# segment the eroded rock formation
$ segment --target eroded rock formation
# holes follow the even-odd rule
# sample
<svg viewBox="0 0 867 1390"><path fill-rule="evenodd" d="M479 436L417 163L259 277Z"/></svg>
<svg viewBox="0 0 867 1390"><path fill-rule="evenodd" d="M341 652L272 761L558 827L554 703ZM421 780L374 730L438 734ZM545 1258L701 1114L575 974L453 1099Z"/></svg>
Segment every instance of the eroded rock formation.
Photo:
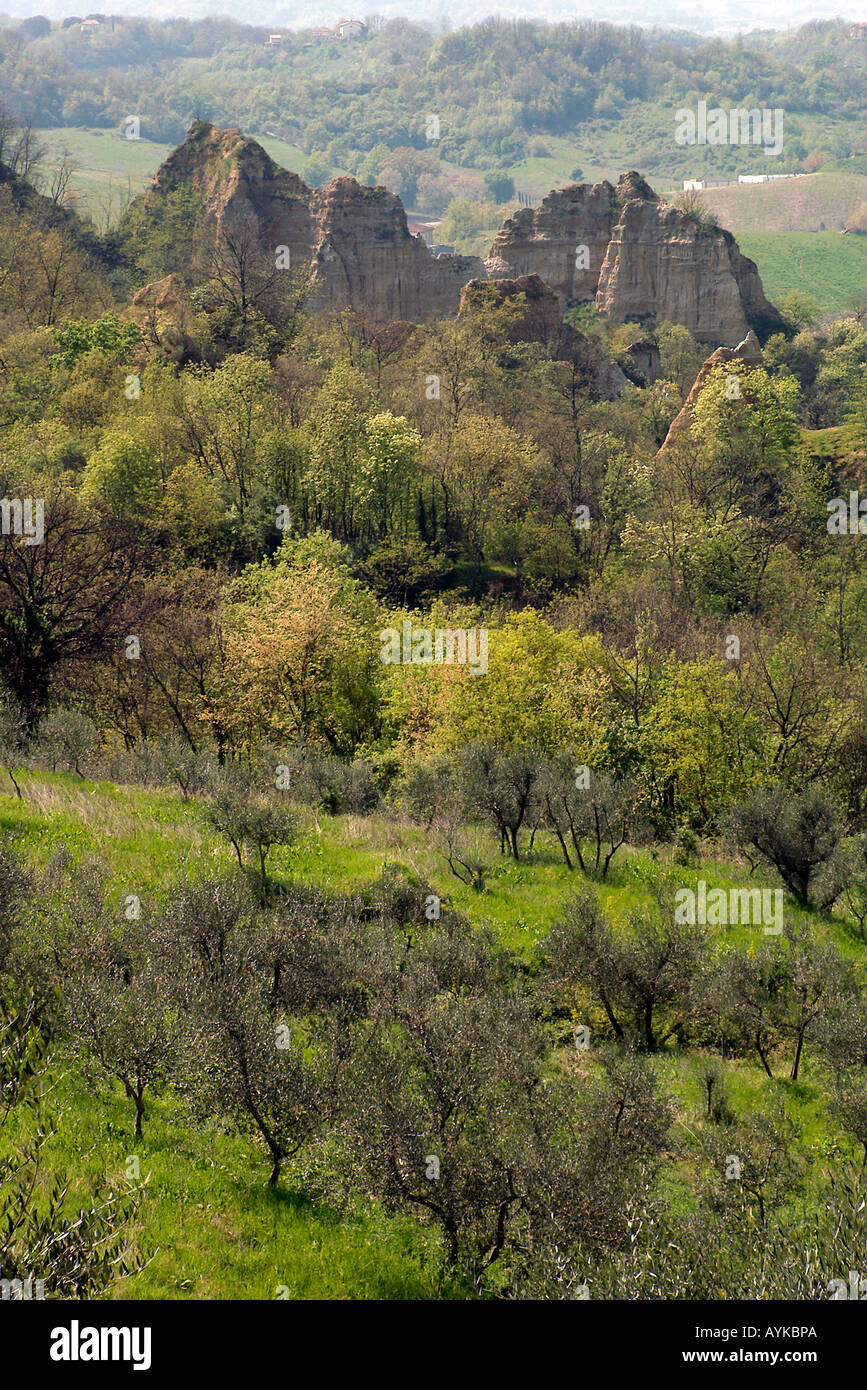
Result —
<svg viewBox="0 0 867 1390"><path fill-rule="evenodd" d="M549 194L537 209L524 209L506 221L492 245L485 267L492 278L537 273L566 301L594 300L598 312L618 321L633 320L653 325L668 320L683 325L701 341L735 345L751 329L762 337L783 327L780 316L765 297L755 263L741 254L731 233L702 224L694 216L660 200L636 172L623 175L615 188L606 182L593 186L577 185Z"/></svg>
<svg viewBox="0 0 867 1390"><path fill-rule="evenodd" d="M476 279L469 282L461 291L460 318L466 318L487 306L511 306L515 312L506 330L506 338L512 342L540 343L552 359L575 363L591 395L598 399L612 399L619 394L627 383L627 378L619 366L592 341L563 320L559 298L537 274L492 281Z"/></svg>
<svg viewBox="0 0 867 1390"><path fill-rule="evenodd" d="M172 195L180 188L187 190L195 205L195 225L190 228L190 245L215 243L220 235L252 238L257 253L277 257L278 248L287 248L290 267L310 266L312 279L309 303L314 310L353 306L379 321L406 320L421 322L458 312L461 286L485 271L481 258L442 254L435 257L419 237L411 235L400 199L383 187L369 188L350 178L339 178L323 189L311 189L295 174L278 167L261 146L234 130L220 130L205 122L196 122L183 142L158 170L149 189L131 205L124 221L129 234L141 223L152 228L165 217Z"/></svg>
<svg viewBox="0 0 867 1390"><path fill-rule="evenodd" d="M765 364L760 344L754 332L750 330L744 339L733 348L723 347L717 348L704 362L680 411L673 421L658 454L659 458L683 442L688 441L695 403L710 374L718 367L734 361L741 361L750 371Z"/></svg>
<svg viewBox="0 0 867 1390"><path fill-rule="evenodd" d="M765 298L755 264L741 255L732 236L659 199L637 173L624 174L617 184L575 185L549 194L537 209L522 209L504 223L485 263L479 257L431 253L422 240L410 233L401 200L383 187L369 188L350 178L336 179L324 189L311 189L294 173L281 169L254 140L199 120L155 175L150 188L130 205L121 226L129 241L174 232L176 264L163 264L166 272L189 273L189 261L227 238L251 240L250 252L275 258L280 248L292 267L309 268L311 279L310 307L317 311L352 307L381 323L397 320L424 322L458 313L462 288L472 280L514 280L535 274L553 290L563 305L592 300L601 313L615 320L635 320L651 327L666 319L685 326L701 341L734 345L752 328L761 338L783 326L778 314Z"/></svg>

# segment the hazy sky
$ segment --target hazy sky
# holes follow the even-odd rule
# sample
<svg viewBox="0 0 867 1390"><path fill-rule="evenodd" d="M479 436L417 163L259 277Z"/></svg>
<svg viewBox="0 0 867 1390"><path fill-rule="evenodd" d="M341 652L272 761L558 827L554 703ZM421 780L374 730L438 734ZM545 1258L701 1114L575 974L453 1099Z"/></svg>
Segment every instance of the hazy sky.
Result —
<svg viewBox="0 0 867 1390"><path fill-rule="evenodd" d="M178 15L200 18L210 14L230 15L242 21L288 27L303 27L315 24L332 24L339 16L360 17L373 12L389 17L402 16L449 27L475 22L493 14L554 20L594 18L623 23L638 23L687 27L706 32L727 33L759 28L796 26L814 18L842 17L867 21L867 0L778 0L771 6L759 6L752 0L621 0L509 0L401 0L303 0L169 0L106 0L104 12L159 17ZM18 17L39 13L51 18L99 12L103 5L67 0L0 0L0 12Z"/></svg>

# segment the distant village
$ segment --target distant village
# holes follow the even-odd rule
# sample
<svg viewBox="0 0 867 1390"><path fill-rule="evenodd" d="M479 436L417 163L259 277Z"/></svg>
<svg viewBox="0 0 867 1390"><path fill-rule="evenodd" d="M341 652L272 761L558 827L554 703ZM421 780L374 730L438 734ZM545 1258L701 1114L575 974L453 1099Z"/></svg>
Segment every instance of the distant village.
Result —
<svg viewBox="0 0 867 1390"><path fill-rule="evenodd" d="M367 33L367 25L361 20L340 18L332 28L326 27L316 27L311 30L312 42L319 42L333 40L342 40L363 38ZM265 42L266 47L278 47L282 45L284 36L279 33L270 34Z"/></svg>

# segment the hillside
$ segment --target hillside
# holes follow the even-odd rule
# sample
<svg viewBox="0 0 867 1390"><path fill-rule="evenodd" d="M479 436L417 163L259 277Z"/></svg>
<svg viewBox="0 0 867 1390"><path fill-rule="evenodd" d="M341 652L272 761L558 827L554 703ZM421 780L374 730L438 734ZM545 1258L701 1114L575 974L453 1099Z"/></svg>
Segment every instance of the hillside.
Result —
<svg viewBox="0 0 867 1390"><path fill-rule="evenodd" d="M791 291L805 292L811 295L823 310L839 314L850 310L856 298L867 290L867 236L851 234L843 236L839 232L799 233L744 231L738 234L739 245L758 265L767 294L775 302Z"/></svg>
<svg viewBox="0 0 867 1390"><path fill-rule="evenodd" d="M304 1165L286 1164L284 1192L274 1192L261 1184L266 1158L261 1141L191 1112L182 1092L166 1091L148 1101L143 1136L130 1140L130 1103L118 1083L86 1088L76 1074L73 1058L56 1057L55 1098L75 1120L50 1141L45 1160L74 1172L73 1197L85 1201L88 1185L107 1173L121 1182L132 1143L147 1178L137 1222L137 1243L153 1256L144 1270L114 1285L113 1299L463 1299L478 1295L465 1278L441 1271L432 1230L359 1197L342 1210L323 1194L303 1195L311 1175ZM44 865L64 845L81 865L99 854L108 870L110 891L122 894L132 881L149 910L174 885L180 859L194 878L198 862L230 872L232 857L207 820L205 803L183 799L177 791L156 791L18 769L22 800L0 790L0 830L15 835L32 863ZM331 816L303 811L303 832L293 846L274 853L274 883L323 887L328 894L371 892L389 865L402 864L434 886L444 904L458 905L479 928L490 924L500 939L530 962L575 886L547 835L520 865L506 863L494 875L484 898L454 882L424 832L406 821L378 816ZM829 1081L822 1065L810 1060L797 1087L761 1075L744 1059L728 1066L728 1095L739 1110L780 1103L801 1126L797 1157L810 1164L831 1151L839 1164L857 1160L856 1146L831 1121L824 1101ZM654 860L631 852L599 894L606 912L623 925L631 912L649 910ZM669 1049L652 1060L659 1082L675 1099L675 1121L691 1133L702 1105L701 1082L691 1059ZM679 877L724 886L755 885L745 870L707 859ZM818 916L813 923L817 943L831 941L859 964L864 953L839 922ZM685 1190L683 1158L671 1158L664 1180L674 1191ZM813 1195L812 1183L781 1214L798 1222L801 1198ZM728 932L729 944L749 945L754 934L745 928Z"/></svg>
<svg viewBox="0 0 867 1390"><path fill-rule="evenodd" d="M495 20L440 36L400 19L376 26L355 43L319 43L307 32L281 31L280 45L266 51L267 31L226 20L188 25L116 18L85 37L76 25L20 42L15 30L0 31L0 62L5 98L18 117L41 127L89 125L118 130L130 111L140 120L140 133L151 142L177 143L195 116L301 146L311 167L298 170L310 183L345 171L364 182L382 179L413 205L421 178L424 206L438 214L453 195L446 172L450 163L477 172L512 170L519 188L537 196L581 170L588 179L610 178L624 168L639 167L662 182L709 173L799 169L816 152L840 158L862 150L865 54L842 21L804 27L802 32L707 40L661 29L643 32L590 22L549 26ZM786 93L786 150L772 159L761 148L724 146L698 151L676 144L676 109L700 95L736 108L747 98L773 108ZM440 121L439 135L428 135L428 116ZM34 64L43 74L38 84L30 81ZM397 75L401 99L393 95Z"/></svg>
<svg viewBox="0 0 867 1390"><path fill-rule="evenodd" d="M709 1361L811 1364L831 1380L861 1324L823 1305L867 1295L867 236L815 226L864 205L867 26L830 21L729 37L603 24L491 20L462 30L373 17L304 30L103 15L0 26L0 334L0 1300L43 1304L21 1319L25 1356L43 1369L89 1360L207 1373L210 1361L283 1361L306 1301L412 1303L496 1304L587 1303L597 1341L613 1334L623 1375ZM800 176L727 196L725 218L677 187L685 177L773 166ZM726 142L688 143L710 100L732 107ZM81 162L74 185L59 147L68 129ZM28 117L52 136L43 162Z"/></svg>
<svg viewBox="0 0 867 1390"><path fill-rule="evenodd" d="M703 206L716 215L723 226L737 228L739 232L757 232L766 233L840 231L867 196L867 178L864 174L820 172L758 185L741 185L705 190L699 194Z"/></svg>

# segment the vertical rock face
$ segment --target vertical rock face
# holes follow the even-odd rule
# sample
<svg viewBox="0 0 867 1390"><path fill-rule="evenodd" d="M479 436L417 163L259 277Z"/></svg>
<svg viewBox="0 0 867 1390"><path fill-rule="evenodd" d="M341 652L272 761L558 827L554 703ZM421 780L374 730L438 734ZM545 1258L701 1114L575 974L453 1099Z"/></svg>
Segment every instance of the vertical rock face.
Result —
<svg viewBox="0 0 867 1390"><path fill-rule="evenodd" d="M623 362L623 369L628 379L640 386L648 386L660 378L662 373L660 352L658 344L655 339L643 339L630 345L626 350Z"/></svg>
<svg viewBox="0 0 867 1390"><path fill-rule="evenodd" d="M611 236L614 219L615 190L609 182L594 185L574 185L548 194L537 209L523 209L506 221L492 244L486 263L487 273L493 279L538 274L564 301L587 300L595 296L601 268Z"/></svg>
<svg viewBox="0 0 867 1390"><path fill-rule="evenodd" d="M434 257L420 238L410 235L404 210L399 198L382 187L368 188L349 178L340 178L321 190L313 190L309 197L314 229L312 294L308 302L313 309L338 309L347 305L366 309L376 319L421 321L456 314L463 284L485 272L481 258L442 254Z"/></svg>
<svg viewBox="0 0 867 1390"><path fill-rule="evenodd" d="M507 220L493 244L486 264L490 277L538 273L566 300L595 300L597 311L617 321L636 320L651 325L666 320L683 325L701 341L734 345L751 329L764 336L783 327L780 316L764 296L756 265L741 254L731 233L701 225L694 217L660 200L636 172L622 175L615 190L609 183L573 186L548 196L536 210L526 210ZM580 247L587 247L588 270L580 271Z"/></svg>
<svg viewBox="0 0 867 1390"><path fill-rule="evenodd" d="M232 130L220 130L203 121L195 123L184 142L158 170L150 188L132 204L125 217L127 229L159 223L171 194L181 186L194 193L198 210L190 238L206 245L224 236L247 237L255 251L271 258L280 247L288 247L291 267L311 267L311 308L322 310L353 307L380 321L403 319L418 322L458 313L462 285L485 272L481 258L441 254L435 258L421 239L410 234L401 200L384 188L368 188L349 178L337 179L324 189L310 189L296 174L280 169L257 143Z"/></svg>
<svg viewBox="0 0 867 1390"><path fill-rule="evenodd" d="M732 271L726 241L719 234L708 234L672 206L635 198L627 201L613 230L599 278L596 299L597 310L613 319L658 322L668 320L685 326L696 338L723 343L737 343L749 329L739 285Z"/></svg>

